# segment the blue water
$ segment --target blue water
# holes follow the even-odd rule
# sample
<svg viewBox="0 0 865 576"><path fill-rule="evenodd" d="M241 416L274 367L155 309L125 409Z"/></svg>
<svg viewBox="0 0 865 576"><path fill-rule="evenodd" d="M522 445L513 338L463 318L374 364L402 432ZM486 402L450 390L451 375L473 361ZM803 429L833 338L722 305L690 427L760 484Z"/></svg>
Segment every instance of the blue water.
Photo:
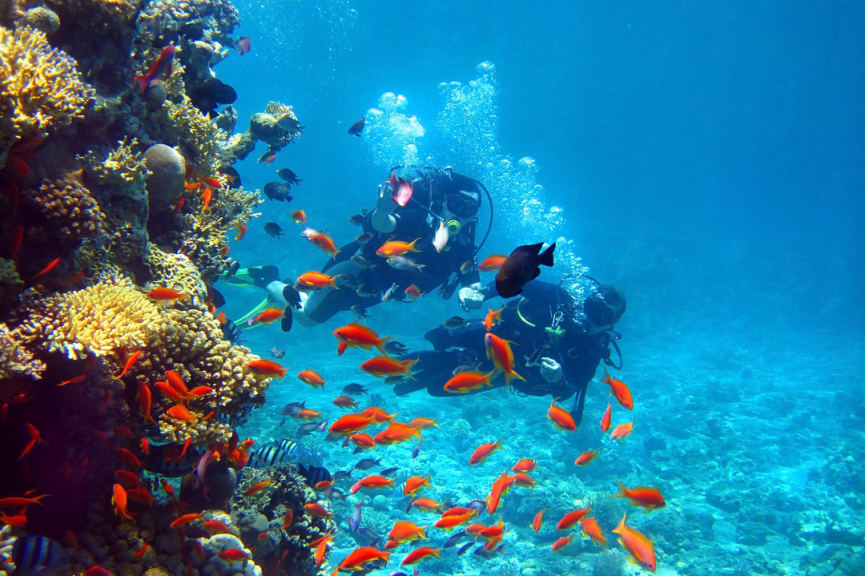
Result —
<svg viewBox="0 0 865 576"><path fill-rule="evenodd" d="M634 412L614 411L614 424L633 417L635 432L622 444L601 437L597 424L607 402L606 386L590 384L584 424L576 434L553 431L545 416L549 398L521 398L501 390L462 398L394 397L386 385L362 374L356 366L369 356L355 349L338 358L331 330L353 319L348 312L321 326L282 333L274 326L248 331L244 342L263 355L274 345L286 349L290 375L270 388L267 405L252 416L244 431L261 439L292 434L294 422L278 428L283 403L302 399L334 420L340 411L330 404L344 383L359 381L370 387L384 407L401 415L439 418L440 429L428 430L419 458L410 459L411 444L378 448L375 455L405 474L431 473L434 498L457 501L484 497L497 474L523 456L538 459L535 490L514 489L500 509L508 529L503 553L489 560L447 552L420 565L422 574L613 574L634 572L613 540L605 551L579 537L559 555L550 551L559 514L590 501L607 536L625 510L634 526L654 537L660 574L863 574L865 569L862 369L865 365L865 315L863 311L865 186L865 5L834 2L795 6L785 2L656 3L348 2L237 0L244 22L238 33L252 37L252 53L232 56L218 68L219 77L239 89L240 128L271 99L293 105L305 129L299 141L281 152L273 166L254 163L262 148L238 166L247 187L260 188L284 165L303 178L291 205L269 201L231 254L245 265L276 264L285 278L323 266L326 257L296 234L290 211L301 208L341 244L358 234L346 218L374 204L376 188L392 165L406 160L451 166L486 183L496 202L495 228L481 255L509 251L518 244L558 240L562 259L540 278L555 282L587 267L593 276L622 288L629 308L618 325L626 365L618 374L634 391ZM460 309L429 294L413 304L388 302L370 310L369 326L420 349L425 332ZM629 485L659 485L667 500L667 508L645 515L610 497L619 479ZM405 515L403 496L385 492L368 499L363 522L382 534ZM359 457L314 435L305 439L331 469L347 468ZM229 316L237 317L260 300L260 294L224 286ZM500 438L505 446L480 467L466 466L476 445ZM291 375L305 368L319 369L327 381L324 391L313 391ZM345 132L362 113L380 119L358 140ZM603 445L602 458L585 469L573 467L574 456ZM329 560L339 562L355 545L342 529ZM290 233L278 241L263 234L264 221L277 221ZM541 507L551 515L538 535L527 526ZM354 500L332 504L340 519L350 513ZM435 530L433 546L446 539Z"/></svg>

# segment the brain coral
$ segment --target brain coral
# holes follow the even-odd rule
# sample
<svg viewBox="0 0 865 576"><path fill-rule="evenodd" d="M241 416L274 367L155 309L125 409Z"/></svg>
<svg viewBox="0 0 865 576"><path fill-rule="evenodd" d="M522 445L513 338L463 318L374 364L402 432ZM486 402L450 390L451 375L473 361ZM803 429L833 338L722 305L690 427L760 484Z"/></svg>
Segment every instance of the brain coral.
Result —
<svg viewBox="0 0 865 576"><path fill-rule="evenodd" d="M45 348L49 351L62 353L71 359L80 359L92 354L96 356L111 356L119 349L132 350L146 348L166 322L159 308L124 276L106 278L93 285L77 291L54 295L37 301L30 309L27 317L18 329L26 341Z"/></svg>
<svg viewBox="0 0 865 576"><path fill-rule="evenodd" d="M69 123L73 119L82 115L96 93L82 80L74 60L63 52L51 47L43 32L24 26L18 28L13 31L0 26L0 119L0 157L16 139L47 135L51 128Z"/></svg>

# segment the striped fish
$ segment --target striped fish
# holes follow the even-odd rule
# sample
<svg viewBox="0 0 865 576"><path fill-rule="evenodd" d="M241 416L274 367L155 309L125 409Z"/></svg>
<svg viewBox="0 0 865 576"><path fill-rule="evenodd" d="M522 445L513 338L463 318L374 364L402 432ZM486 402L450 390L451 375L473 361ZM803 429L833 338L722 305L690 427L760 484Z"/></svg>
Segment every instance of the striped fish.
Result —
<svg viewBox="0 0 865 576"><path fill-rule="evenodd" d="M296 454L298 447L297 443L289 439L282 439L281 441L265 444L253 451L247 465L256 468L260 468L274 466L282 466L288 463Z"/></svg>
<svg viewBox="0 0 865 576"><path fill-rule="evenodd" d="M60 544L46 537L40 536L30 536L16 539L13 549L12 558L17 568L14 574L18 576L31 576L55 573L64 561L63 556L63 550Z"/></svg>

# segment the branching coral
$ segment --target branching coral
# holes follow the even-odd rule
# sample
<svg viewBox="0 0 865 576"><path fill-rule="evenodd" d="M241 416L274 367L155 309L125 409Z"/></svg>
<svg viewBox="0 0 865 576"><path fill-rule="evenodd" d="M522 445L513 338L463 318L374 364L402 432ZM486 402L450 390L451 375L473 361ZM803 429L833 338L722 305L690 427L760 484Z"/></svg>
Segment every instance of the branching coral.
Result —
<svg viewBox="0 0 865 576"><path fill-rule="evenodd" d="M45 370L45 363L34 357L33 353L24 346L19 335L14 331L10 330L6 324L0 323L0 380L20 376L28 376L37 380Z"/></svg>
<svg viewBox="0 0 865 576"><path fill-rule="evenodd" d="M81 359L90 355L101 356L115 355L121 349L129 350L142 349L151 344L166 322L160 309L127 279L123 277L108 277L93 285L77 291L54 295L38 301L29 309L29 313L18 330L26 343L43 348L50 352L61 352L71 359Z"/></svg>
<svg viewBox="0 0 865 576"><path fill-rule="evenodd" d="M0 26L0 119L0 157L19 138L28 138L47 135L52 128L68 124L72 119L82 116L87 106L94 97L94 91L81 78L75 61L63 52L51 47L43 32L23 26L12 31Z"/></svg>
<svg viewBox="0 0 865 576"><path fill-rule="evenodd" d="M155 286L159 286L177 290L191 297L194 302L202 305L207 296L207 288L202 280L198 270L188 258L181 254L165 253L151 243L145 259L151 277L150 281Z"/></svg>
<svg viewBox="0 0 865 576"><path fill-rule="evenodd" d="M142 52L155 43L159 39L174 38L184 25L197 24L213 39L228 43L231 34L240 21L238 13L229 0L185 0L181 2L174 0L151 0L142 9L138 18L138 35L135 41L137 51Z"/></svg>
<svg viewBox="0 0 865 576"><path fill-rule="evenodd" d="M164 103L165 110L174 133L182 150L190 156L189 160L196 164L198 170L203 176L214 176L219 165L227 162L222 157L228 135L217 127L215 123L196 108L186 96L182 102L178 104L168 101Z"/></svg>
<svg viewBox="0 0 865 576"><path fill-rule="evenodd" d="M124 138L104 158L96 152L92 151L79 159L85 164L87 173L93 177L101 186L111 186L130 195L142 195L145 188L145 179L149 175L143 153L136 138Z"/></svg>

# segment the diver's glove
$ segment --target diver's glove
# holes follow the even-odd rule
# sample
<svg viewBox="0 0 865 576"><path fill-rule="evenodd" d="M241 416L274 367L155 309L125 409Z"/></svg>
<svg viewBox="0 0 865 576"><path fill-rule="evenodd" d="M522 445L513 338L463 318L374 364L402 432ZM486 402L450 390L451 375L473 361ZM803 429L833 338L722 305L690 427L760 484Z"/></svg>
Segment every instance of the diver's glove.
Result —
<svg viewBox="0 0 865 576"><path fill-rule="evenodd" d="M484 297L481 291L481 283L474 283L469 286L461 288L458 292L458 301L461 308L465 311L475 310L480 308L484 301Z"/></svg>
<svg viewBox="0 0 865 576"><path fill-rule="evenodd" d="M372 213L371 218L372 227L378 232L383 233L390 233L396 228L396 219L392 214L397 206L390 195L385 194L384 188L380 186L378 199L375 208Z"/></svg>
<svg viewBox="0 0 865 576"><path fill-rule="evenodd" d="M551 383L557 383L561 381L563 377L563 371L561 365L553 359L548 357L542 357L540 360L540 368L541 374L545 380Z"/></svg>

